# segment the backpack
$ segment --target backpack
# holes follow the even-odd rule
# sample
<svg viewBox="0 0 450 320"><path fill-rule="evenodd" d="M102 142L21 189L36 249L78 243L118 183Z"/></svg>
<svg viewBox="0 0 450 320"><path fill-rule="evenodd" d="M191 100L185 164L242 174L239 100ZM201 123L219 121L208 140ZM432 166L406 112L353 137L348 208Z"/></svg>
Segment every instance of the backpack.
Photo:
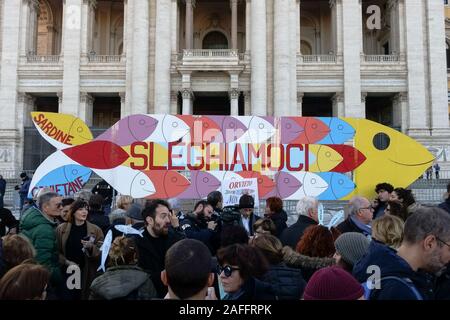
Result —
<svg viewBox="0 0 450 320"><path fill-rule="evenodd" d="M405 287L406 285L414 295L417 301L418 300L424 300L422 296L417 289L412 281L408 278L404 278L393 276L386 276L388 277L383 277L379 280L380 284L383 280L395 280L402 283ZM363 283L362 284L364 291L364 297L366 300L370 300L370 299L373 289L372 289L368 287L368 282L370 281L367 281Z"/></svg>

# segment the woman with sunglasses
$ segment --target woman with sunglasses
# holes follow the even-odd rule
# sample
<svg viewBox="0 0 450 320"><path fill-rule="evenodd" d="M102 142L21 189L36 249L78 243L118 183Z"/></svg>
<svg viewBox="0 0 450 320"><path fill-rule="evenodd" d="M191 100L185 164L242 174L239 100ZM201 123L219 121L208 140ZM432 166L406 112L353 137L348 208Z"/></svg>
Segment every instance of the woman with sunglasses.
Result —
<svg viewBox="0 0 450 320"><path fill-rule="evenodd" d="M251 247L248 245L236 244L220 249L217 254L218 264L217 271L220 283L226 295L221 300L274 300L275 298L271 285L260 280L266 273L268 269L268 262L258 248Z"/></svg>
<svg viewBox="0 0 450 320"><path fill-rule="evenodd" d="M94 278L97 267L99 263L99 258L100 254L99 247L104 238L102 230L95 225L87 221L88 211L89 208L88 203L82 200L77 200L70 207L68 218L68 222L62 224L56 228L58 246L60 257L60 262L67 267L74 264L79 266L81 270L82 281L81 286L81 290L72 290L74 299L87 299L88 297L90 284Z"/></svg>

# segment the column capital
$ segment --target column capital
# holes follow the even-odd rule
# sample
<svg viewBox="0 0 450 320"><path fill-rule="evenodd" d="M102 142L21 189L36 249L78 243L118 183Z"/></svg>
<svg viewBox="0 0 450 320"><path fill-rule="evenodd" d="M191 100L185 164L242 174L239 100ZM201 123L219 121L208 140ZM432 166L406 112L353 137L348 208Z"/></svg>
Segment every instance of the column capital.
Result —
<svg viewBox="0 0 450 320"><path fill-rule="evenodd" d="M229 93L229 96L230 100L237 99L239 98L240 93L239 89L235 88L231 88L233 89L230 89L228 93Z"/></svg>
<svg viewBox="0 0 450 320"><path fill-rule="evenodd" d="M181 90L182 98L185 99L192 99L194 96L193 91L190 89L189 89L186 88Z"/></svg>
<svg viewBox="0 0 450 320"><path fill-rule="evenodd" d="M92 95L86 92L80 92L80 101L81 103L85 103L89 104L93 103L94 99Z"/></svg>
<svg viewBox="0 0 450 320"><path fill-rule="evenodd" d="M297 92L297 99L298 103L302 103L303 101L304 93L302 92Z"/></svg>
<svg viewBox="0 0 450 320"><path fill-rule="evenodd" d="M17 95L17 101L20 103L30 104L34 104L36 98L24 92L18 92Z"/></svg>
<svg viewBox="0 0 450 320"><path fill-rule="evenodd" d="M361 103L365 103L366 101L366 100L368 93L366 92L361 92Z"/></svg>
<svg viewBox="0 0 450 320"><path fill-rule="evenodd" d="M83 3L88 5L92 8L96 8L97 6L97 0L83 0ZM124 0L125 3L128 0Z"/></svg>
<svg viewBox="0 0 450 320"><path fill-rule="evenodd" d="M329 7L332 9L339 3L343 0L329 0Z"/></svg>
<svg viewBox="0 0 450 320"><path fill-rule="evenodd" d="M230 7L233 8L233 6L237 6L239 0L229 0L230 2Z"/></svg>
<svg viewBox="0 0 450 320"><path fill-rule="evenodd" d="M389 10L390 10L394 9L397 4L398 4L399 0L388 0L386 4L386 8Z"/></svg>
<svg viewBox="0 0 450 320"><path fill-rule="evenodd" d="M61 92L57 92L58 102L60 104L62 104L63 100L63 93Z"/></svg>
<svg viewBox="0 0 450 320"><path fill-rule="evenodd" d="M344 94L341 92L339 92L335 94L331 99L333 103L343 103L344 101Z"/></svg>
<svg viewBox="0 0 450 320"><path fill-rule="evenodd" d="M196 5L196 0L185 0L183 1L187 4L185 5L191 5L193 7L197 6Z"/></svg>
<svg viewBox="0 0 450 320"><path fill-rule="evenodd" d="M392 101L396 103L407 102L408 100L408 93L406 92L399 92L401 93L397 93L392 99Z"/></svg>
<svg viewBox="0 0 450 320"><path fill-rule="evenodd" d="M126 96L126 92L119 92L119 96L120 98L121 104L125 103Z"/></svg>

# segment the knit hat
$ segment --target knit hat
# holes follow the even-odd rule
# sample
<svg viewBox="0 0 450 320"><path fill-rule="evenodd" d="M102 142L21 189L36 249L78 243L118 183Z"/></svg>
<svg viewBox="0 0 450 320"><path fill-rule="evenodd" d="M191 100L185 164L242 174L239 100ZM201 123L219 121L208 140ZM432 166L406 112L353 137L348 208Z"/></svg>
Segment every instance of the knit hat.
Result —
<svg viewBox="0 0 450 320"><path fill-rule="evenodd" d="M135 220L142 221L144 220L142 216L142 208L139 204L135 203L133 203L129 208L126 213L126 217L127 216L130 218Z"/></svg>
<svg viewBox="0 0 450 320"><path fill-rule="evenodd" d="M315 272L309 281L305 289L303 298L306 300L357 300L364 295L364 290L360 283L349 273L343 269L335 266L321 269Z"/></svg>
<svg viewBox="0 0 450 320"><path fill-rule="evenodd" d="M369 248L370 242L367 237L360 233L354 232L349 232L341 235L336 239L335 244L336 249L337 253L341 256L344 261L353 266L367 253Z"/></svg>
<svg viewBox="0 0 450 320"><path fill-rule="evenodd" d="M247 194L244 194L240 197L239 202L239 207L240 209L251 208L253 209L254 207L254 201L253 197Z"/></svg>

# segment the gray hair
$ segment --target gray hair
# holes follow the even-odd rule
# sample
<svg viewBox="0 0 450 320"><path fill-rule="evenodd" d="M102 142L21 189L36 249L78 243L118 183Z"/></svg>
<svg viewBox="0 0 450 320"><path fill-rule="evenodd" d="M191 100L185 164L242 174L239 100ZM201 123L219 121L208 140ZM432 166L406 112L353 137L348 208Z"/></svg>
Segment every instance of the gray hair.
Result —
<svg viewBox="0 0 450 320"><path fill-rule="evenodd" d="M127 216L126 215L126 211L122 209L118 208L119 209L116 209L109 214L109 219L111 224L117 219L124 218L124 220Z"/></svg>
<svg viewBox="0 0 450 320"><path fill-rule="evenodd" d="M296 211L299 216L302 215L308 216L308 211L317 207L318 206L318 202L315 198L311 197L305 197L301 199L300 199L297 204L296 207Z"/></svg>
<svg viewBox="0 0 450 320"><path fill-rule="evenodd" d="M355 196L349 200L348 207L348 214L351 216L353 216L357 214L360 209L364 207L365 203L364 202L369 200L365 198L360 196Z"/></svg>
<svg viewBox="0 0 450 320"><path fill-rule="evenodd" d="M428 236L432 235L446 242L450 240L450 215L442 209L435 207L421 207L406 220L404 228L404 240L406 243L413 244L420 242Z"/></svg>
<svg viewBox="0 0 450 320"><path fill-rule="evenodd" d="M49 202L52 198L57 197L60 195L54 192L45 192L41 194L40 194L37 199L37 204L40 210L41 208L42 210L43 205Z"/></svg>

